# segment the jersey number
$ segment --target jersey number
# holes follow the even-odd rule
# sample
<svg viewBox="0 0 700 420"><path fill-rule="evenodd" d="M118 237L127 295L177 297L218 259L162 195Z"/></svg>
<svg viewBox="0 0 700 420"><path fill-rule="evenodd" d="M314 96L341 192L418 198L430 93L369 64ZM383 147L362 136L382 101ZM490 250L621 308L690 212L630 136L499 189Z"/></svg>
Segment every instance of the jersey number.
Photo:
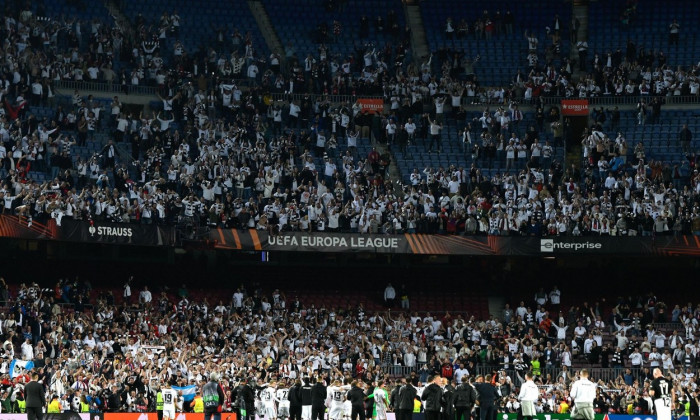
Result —
<svg viewBox="0 0 700 420"><path fill-rule="evenodd" d="M172 403L172 395L168 394L166 394L163 396L165 404L169 404Z"/></svg>

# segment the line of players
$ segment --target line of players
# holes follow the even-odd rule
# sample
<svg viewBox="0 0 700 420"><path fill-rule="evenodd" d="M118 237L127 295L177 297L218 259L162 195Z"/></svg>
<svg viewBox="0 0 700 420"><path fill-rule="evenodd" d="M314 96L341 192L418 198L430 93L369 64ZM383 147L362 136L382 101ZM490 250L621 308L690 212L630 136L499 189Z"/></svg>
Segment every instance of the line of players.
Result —
<svg viewBox="0 0 700 420"><path fill-rule="evenodd" d="M288 388L286 382L272 382L268 384L259 384L256 388L256 411L260 417L264 417L268 420L296 419L295 413L290 412L290 393L297 392L296 398L302 402L300 416L301 420L324 420L326 408L328 412L328 420L346 420L351 418L353 414L353 405L357 405L357 399L367 400L372 398L373 402L372 420L386 420L389 403L389 393L383 386L383 382L379 382L371 394L361 393L359 399L353 389L353 385L335 380L327 388L319 378L318 386L311 386L308 382L300 383ZM325 398L318 393L325 389ZM323 406L317 402L322 399Z"/></svg>
<svg viewBox="0 0 700 420"><path fill-rule="evenodd" d="M389 403L389 394L383 386L384 382L379 382L370 395L357 386L356 382L343 384L337 380L327 387L319 376L316 386L311 386L308 381L302 383L298 382L289 389L286 381L257 384L256 389L255 411L267 420L298 420L324 420L326 408L328 409L328 420L345 420L357 418L357 405L369 399L374 401L371 420L386 420ZM653 372L654 378L650 385L649 393L654 400L655 412L660 420L670 420L675 401L674 386L657 367ZM593 420L593 400L596 395L596 384L589 381L587 369L580 371L580 378L572 385L571 396L576 404L571 418ZM535 416L534 402L539 396L539 390L532 380L533 376L528 372L520 391L519 399L522 404L522 414L525 419L531 419ZM162 391L163 407L163 420L174 420L176 411L182 411L182 395L167 385ZM293 398L301 403L301 413L291 413L290 393L297 393Z"/></svg>

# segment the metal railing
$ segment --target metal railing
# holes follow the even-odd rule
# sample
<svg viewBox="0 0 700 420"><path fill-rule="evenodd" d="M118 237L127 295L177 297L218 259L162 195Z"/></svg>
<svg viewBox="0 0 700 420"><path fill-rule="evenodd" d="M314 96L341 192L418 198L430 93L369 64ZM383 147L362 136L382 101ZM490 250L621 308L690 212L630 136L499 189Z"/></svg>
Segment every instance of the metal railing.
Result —
<svg viewBox="0 0 700 420"><path fill-rule="evenodd" d="M696 104L700 103L700 96L696 95L676 96L628 95L614 96L598 96L585 98L550 96L543 96L541 97L545 105L558 105L563 100L571 99L572 100L583 99L588 100L589 106L626 105L637 105L642 99L648 104L654 98L664 99L665 105L677 104ZM529 102L522 102L523 104L534 103L535 99ZM516 99L522 100L521 97Z"/></svg>
<svg viewBox="0 0 700 420"><path fill-rule="evenodd" d="M624 368L615 368L585 367L589 373L589 376L592 381L602 381L606 383L614 382L624 372ZM496 366L478 365L470 373L471 376L480 375L491 375L498 371L503 371L511 379L512 383L517 385L521 383L521 378L524 377L525 371L518 372L514 369L502 369ZM393 377L404 377L409 375L413 372L427 376L426 371L421 372L421 369L424 364L420 363L414 367L410 367L399 365L386 365L382 366L382 371L386 374ZM555 368L545 368L541 368L541 377L544 379L551 377L552 382L556 382L563 369L559 367ZM570 382L573 377L582 367L568 369L567 381Z"/></svg>
<svg viewBox="0 0 700 420"><path fill-rule="evenodd" d="M272 93L271 96L276 101L288 101L292 99L296 101L300 101L307 97L311 99L312 101L318 98L327 99L333 104L344 103L353 103L358 99L384 99L384 96L370 95L335 95L317 94L297 93L293 94L277 93Z"/></svg>
<svg viewBox="0 0 700 420"><path fill-rule="evenodd" d="M542 100L545 105L560 105L562 100L569 100L584 99L588 100L589 107L604 106L624 106L637 105L642 99L648 104L652 99L656 97L664 100L665 105L685 105L700 104L700 95L673 96L627 95L621 96L600 96L584 98L552 96L541 96ZM378 95L332 95L301 93L290 94L280 93L271 93L272 98L277 101L288 101L291 99L300 101L306 97L316 100L318 98L328 99L332 104L347 103L354 103L358 98L369 99L384 99L387 106L388 102L384 96ZM462 106L467 107L482 107L486 105L496 105L497 103L480 102L479 96L462 97ZM514 100L519 101L523 105L535 104L536 100L535 98L526 101L521 97L515 97ZM433 102L431 97L424 97L423 100L424 105L429 105ZM451 109L448 102L448 109Z"/></svg>
<svg viewBox="0 0 700 420"><path fill-rule="evenodd" d="M59 88L75 90L88 90L109 93L124 93L124 86L119 83L109 83L101 81L83 81L62 80L54 82L55 87ZM129 94L156 95L158 88L153 86L139 86L127 85Z"/></svg>
<svg viewBox="0 0 700 420"><path fill-rule="evenodd" d="M126 148L124 144L115 143L116 148L118 155L123 162L128 164L130 167L134 160L133 155Z"/></svg>
<svg viewBox="0 0 700 420"><path fill-rule="evenodd" d="M625 371L623 369L592 367L585 367L589 373L589 378L596 382L601 380L607 383L615 380ZM518 372L513 369L500 369L496 367L480 365L476 367L476 372L472 373L478 375L487 375L492 374L498 370L504 371L514 384L520 384L523 377L526 371ZM548 368L541 368L541 377L545 379L550 376L554 383L563 370L560 366L556 368L552 367ZM567 381L570 381L577 372L584 367L568 369L568 377Z"/></svg>
<svg viewBox="0 0 700 420"><path fill-rule="evenodd" d="M389 376L394 377L404 377L410 375L411 372L418 371L418 369L414 367L410 367L399 365L390 365L382 367L383 372Z"/></svg>
<svg viewBox="0 0 700 420"><path fill-rule="evenodd" d="M665 332L676 330L678 330L683 336L685 329L684 325L680 322L670 322L666 323L652 323L653 328L659 331L667 331Z"/></svg>
<svg viewBox="0 0 700 420"><path fill-rule="evenodd" d="M700 95L685 95L681 96L669 95L664 96L646 95L604 95L584 98L553 96L539 96L545 105L559 105L562 100L573 99L587 99L590 106L629 105L635 105L642 100L649 102L654 98L662 98L667 105L700 104ZM305 92L292 94L284 93L271 93L272 99L281 101L300 100L309 97L313 100L320 98L328 99L332 104L347 103L354 103L358 98L371 99L387 99L381 95L365 95L361 94L351 95L316 94ZM124 86L117 82L111 83L103 81L85 81L59 80L54 82L55 87L74 90L89 90L108 93L124 93ZM155 95L159 88L154 86L130 85L126 85L130 94ZM489 104L480 101L478 96L462 97L462 106L481 106ZM535 104L536 98L526 100L521 96L513 98L524 105ZM246 91L247 85L247 79L241 78L233 81ZM423 97L424 104L432 103L432 97Z"/></svg>
<svg viewBox="0 0 700 420"><path fill-rule="evenodd" d="M297 93L292 94L284 93L272 93L271 97L276 101L299 101L309 97L312 101L320 98L329 101L334 104L348 103L353 104L358 98L369 99L387 99L380 95L344 95ZM102 81L83 81L61 80L53 82L57 88L76 90L88 90L113 94L124 93L124 87L119 83L109 83ZM604 106L624 106L635 105L641 101L650 102L655 96L645 95L623 95L619 96L601 96L582 98L588 100L589 107ZM700 95L687 95L685 96L657 96L665 101L665 105L685 105L700 104ZM153 86L127 85L129 94L156 95L158 87ZM581 99L576 97L540 96L542 102L546 105L560 105L562 100L573 99ZM486 102L479 102L479 96L473 97L462 97L463 107L490 105ZM536 98L526 101L521 97L515 99L523 105L535 104ZM425 104L431 103L431 98L427 97L423 99ZM240 80L242 86L245 80Z"/></svg>

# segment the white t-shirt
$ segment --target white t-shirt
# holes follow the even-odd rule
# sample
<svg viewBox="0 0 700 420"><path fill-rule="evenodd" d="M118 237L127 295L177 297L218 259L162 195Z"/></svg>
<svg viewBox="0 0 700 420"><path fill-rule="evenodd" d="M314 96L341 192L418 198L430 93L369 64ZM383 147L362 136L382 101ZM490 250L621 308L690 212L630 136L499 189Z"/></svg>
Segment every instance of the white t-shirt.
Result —
<svg viewBox="0 0 700 420"><path fill-rule="evenodd" d="M233 304L234 308L238 308L242 307L243 295L241 292L235 292L233 296Z"/></svg>
<svg viewBox="0 0 700 420"><path fill-rule="evenodd" d="M259 71L257 66L255 64L251 64L248 68L247 73L249 78L254 78L257 76L258 72Z"/></svg>
<svg viewBox="0 0 700 420"><path fill-rule="evenodd" d="M533 402L537 400L539 396L539 390L535 384L532 380L528 380L522 384L522 386L518 398L521 401L529 401Z"/></svg>
<svg viewBox="0 0 700 420"><path fill-rule="evenodd" d="M173 412L175 411L178 395L177 391L171 388L167 388L162 390L163 405L163 410L165 411L169 410Z"/></svg>
<svg viewBox="0 0 700 420"><path fill-rule="evenodd" d="M357 134L352 134L354 135L348 134L347 137L347 146L350 147L357 147Z"/></svg>
<svg viewBox="0 0 700 420"><path fill-rule="evenodd" d="M269 387L268 386L261 394L261 399L264 404L269 405L273 405L275 401L275 396L276 392L275 388Z"/></svg>
<svg viewBox="0 0 700 420"><path fill-rule="evenodd" d="M440 100L436 100L435 103L435 109L436 114L440 114L444 113L444 101Z"/></svg>
<svg viewBox="0 0 700 420"><path fill-rule="evenodd" d="M572 387L570 395L576 403L592 403L595 398L596 394L596 384L585 378L575 381Z"/></svg>
<svg viewBox="0 0 700 420"><path fill-rule="evenodd" d="M561 292L558 290L556 290L551 291L549 296L550 300L550 302L554 305L558 305L560 304ZM551 147L549 146L545 146L545 148L549 147L550 151L549 155L546 153L544 153L545 157L547 157L551 156ZM547 150L546 148L545 151Z"/></svg>
<svg viewBox="0 0 700 420"><path fill-rule="evenodd" d="M345 399L345 392L339 387L335 386L327 387L327 397L330 401L332 407L338 407L342 406Z"/></svg>
<svg viewBox="0 0 700 420"><path fill-rule="evenodd" d="M152 300L152 296L151 292L147 290L144 290L140 292L140 298L142 302L146 303L150 303Z"/></svg>
<svg viewBox="0 0 700 420"><path fill-rule="evenodd" d="M462 382L462 378L467 375L469 375L469 371L465 368L465 369L458 368L460 369L455 370L454 375L455 381L459 384L463 383Z"/></svg>
<svg viewBox="0 0 700 420"><path fill-rule="evenodd" d="M285 388L281 388L276 390L276 398L279 402L279 406L282 407L289 407L290 403L288 399L288 396L289 390Z"/></svg>
<svg viewBox="0 0 700 420"><path fill-rule="evenodd" d="M406 132L410 135L413 135L416 129L416 127L415 123L411 123L413 122L409 123L406 123L404 127L405 127Z"/></svg>

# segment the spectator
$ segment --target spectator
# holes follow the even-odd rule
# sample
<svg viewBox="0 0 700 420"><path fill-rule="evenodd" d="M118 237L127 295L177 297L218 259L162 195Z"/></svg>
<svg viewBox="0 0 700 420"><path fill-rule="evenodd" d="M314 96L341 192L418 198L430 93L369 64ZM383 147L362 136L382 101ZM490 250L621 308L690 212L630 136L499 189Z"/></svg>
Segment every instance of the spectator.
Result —
<svg viewBox="0 0 700 420"><path fill-rule="evenodd" d="M680 25L675 18L672 23L669 26L669 45L675 45L677 48L679 41L679 35Z"/></svg>
<svg viewBox="0 0 700 420"><path fill-rule="evenodd" d="M123 287L123 297L126 302L129 303L131 299L132 294L131 291L131 283L133 280L133 276L127 280Z"/></svg>
<svg viewBox="0 0 700 420"><path fill-rule="evenodd" d="M148 286L144 286L143 290L139 293L139 303L147 307L151 305L152 299L152 295L149 289L148 290Z"/></svg>
<svg viewBox="0 0 700 420"><path fill-rule="evenodd" d="M588 53L588 45L587 41L583 40L576 43L576 47L578 51L579 63L579 70L586 71L586 64Z"/></svg>
<svg viewBox="0 0 700 420"><path fill-rule="evenodd" d="M679 133L679 139L683 153L690 153L690 146L693 136L691 131L685 123Z"/></svg>
<svg viewBox="0 0 700 420"><path fill-rule="evenodd" d="M430 133L431 137L430 144L428 148L428 153L432 153L433 145L436 145L438 155L440 153L442 148L441 145L441 138L440 133L442 129L442 125L441 125L436 121L428 120L430 127Z"/></svg>
<svg viewBox="0 0 700 420"><path fill-rule="evenodd" d="M388 283L384 291L384 296L383 294L384 301L387 307L391 308L393 307L395 302L396 294L395 290L391 284L392 283Z"/></svg>

